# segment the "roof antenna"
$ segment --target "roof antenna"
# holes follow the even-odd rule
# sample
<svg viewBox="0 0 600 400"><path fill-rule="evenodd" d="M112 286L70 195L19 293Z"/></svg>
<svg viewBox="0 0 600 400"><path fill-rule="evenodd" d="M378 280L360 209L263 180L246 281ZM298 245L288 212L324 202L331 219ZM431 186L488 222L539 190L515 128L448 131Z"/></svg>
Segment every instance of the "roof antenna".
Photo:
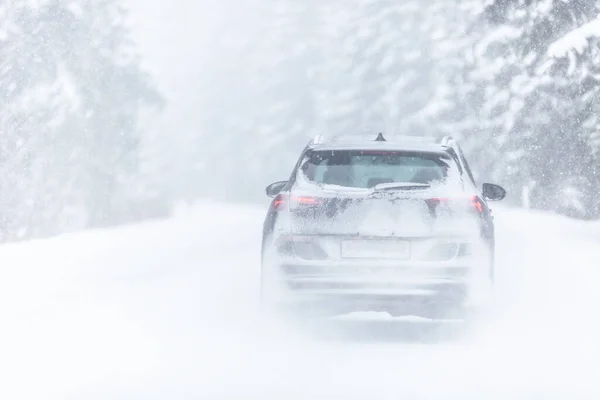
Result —
<svg viewBox="0 0 600 400"><path fill-rule="evenodd" d="M386 140L383 136L381 132L380 132L375 140L376 141L386 141Z"/></svg>

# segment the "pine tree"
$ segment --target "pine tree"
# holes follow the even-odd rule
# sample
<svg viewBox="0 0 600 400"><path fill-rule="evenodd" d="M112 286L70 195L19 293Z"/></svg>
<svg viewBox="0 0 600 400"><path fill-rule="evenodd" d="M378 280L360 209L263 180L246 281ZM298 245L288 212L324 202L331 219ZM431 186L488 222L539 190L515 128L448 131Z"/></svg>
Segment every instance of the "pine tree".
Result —
<svg viewBox="0 0 600 400"><path fill-rule="evenodd" d="M51 234L60 231L113 222L122 217L124 196L136 171L139 133L137 126L137 114L144 106L160 104L160 98L141 69L124 23L124 11L116 0L85 1L49 0L37 5L17 1L5 3L1 13L6 31L0 48L2 64L0 71L0 118L3 128L0 140L0 187L3 191L0 210L4 223L3 230L6 238Z"/></svg>
<svg viewBox="0 0 600 400"><path fill-rule="evenodd" d="M600 183L600 121L598 117L600 96L600 44L598 30L600 23L598 16L600 12L600 2L588 2L586 12L571 22L574 28L548 46L546 62L540 67L541 72L550 75L559 88L559 94L564 99L562 115L569 116L563 129L574 133L574 137L569 145L570 154L558 154L566 165L566 173L557 192L558 202L563 204L565 212L588 218L598 218L600 214L600 201L597 195L597 188Z"/></svg>
<svg viewBox="0 0 600 400"><path fill-rule="evenodd" d="M518 0L497 0L484 7L480 1L480 23L476 30L479 34L470 51L465 52L464 72L461 84L451 85L457 104L454 120L447 118L451 126L458 127L475 157L479 168L487 178L498 180L507 185L512 193L519 193L522 186L533 187L533 206L555 210L579 216L589 216L589 198L586 194L592 187L589 175L594 175L590 134L586 133L584 121L593 126L593 104L597 103L594 82L570 72L567 59L557 59L548 52L555 41L598 15L599 10L597 1L585 0L570 1L554 0L540 1ZM593 71L594 67L583 59L593 60L593 51L581 57L583 71Z"/></svg>

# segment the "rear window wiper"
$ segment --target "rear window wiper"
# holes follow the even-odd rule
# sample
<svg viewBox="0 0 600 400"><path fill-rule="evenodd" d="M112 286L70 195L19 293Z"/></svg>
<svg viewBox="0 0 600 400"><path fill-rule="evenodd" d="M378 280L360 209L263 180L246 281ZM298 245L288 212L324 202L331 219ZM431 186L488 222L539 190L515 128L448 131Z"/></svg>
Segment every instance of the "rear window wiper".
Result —
<svg viewBox="0 0 600 400"><path fill-rule="evenodd" d="M418 183L404 182L390 182L377 184L372 188L377 191L384 190L392 190L399 189L403 190L418 189L423 189L431 187L429 184Z"/></svg>

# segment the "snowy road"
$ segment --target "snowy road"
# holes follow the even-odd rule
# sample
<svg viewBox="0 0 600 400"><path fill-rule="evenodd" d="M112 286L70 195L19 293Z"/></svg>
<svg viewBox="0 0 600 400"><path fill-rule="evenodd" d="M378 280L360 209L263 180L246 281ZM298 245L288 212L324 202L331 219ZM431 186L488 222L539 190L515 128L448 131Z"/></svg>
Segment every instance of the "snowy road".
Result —
<svg viewBox="0 0 600 400"><path fill-rule="evenodd" d="M598 398L600 386L596 384L600 326L595 319L600 298L600 227L545 215L506 210L497 211L499 308L497 317L462 340L423 345L409 340L325 340L284 330L261 335L257 317L258 262L263 209L207 204L183 211L171 220L0 247L0 313L3 323L0 332L0 399L414 399L501 399Z"/></svg>

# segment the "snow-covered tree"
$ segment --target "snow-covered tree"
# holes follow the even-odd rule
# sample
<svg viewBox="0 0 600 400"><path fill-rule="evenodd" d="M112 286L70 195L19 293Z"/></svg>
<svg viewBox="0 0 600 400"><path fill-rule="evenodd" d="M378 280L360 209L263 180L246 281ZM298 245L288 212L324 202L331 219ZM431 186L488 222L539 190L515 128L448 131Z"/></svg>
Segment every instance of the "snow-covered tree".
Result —
<svg viewBox="0 0 600 400"><path fill-rule="evenodd" d="M597 90L594 78L596 67L594 46L586 47L587 53L580 52L578 60L579 74L575 72L573 55L564 51L564 42L554 43L597 16L600 11L597 1L587 0L568 1L562 0L499 0L479 3L480 17L473 45L465 54L464 72L458 79L465 84L452 84L452 94L456 100L454 119L448 117L449 125L461 131L480 171L488 178L498 180L507 185L512 193L520 193L522 185L532 187L532 203L535 207L552 209L580 216L589 216L594 207L591 197L586 195L594 185L590 178L596 176L593 140L595 129L585 128L595 124L594 119ZM579 194L566 196L566 192Z"/></svg>
<svg viewBox="0 0 600 400"><path fill-rule="evenodd" d="M160 103L160 98L141 69L124 23L124 11L117 0L48 0L33 2L9 1L0 5L0 144L0 217L3 222L0 230L6 239L45 234L113 222L125 216L130 198L126 192L131 191L138 162L137 158L140 133L137 127L138 111L146 106Z"/></svg>
<svg viewBox="0 0 600 400"><path fill-rule="evenodd" d="M183 140L177 186L185 188L192 196L219 194L227 198L263 199L263 186L276 179L286 179L302 145L316 133L378 132L459 137L480 181L492 180L507 186L513 201L517 201L524 185L530 188L532 205L586 217L598 214L593 188L598 186L596 169L598 148L597 91L598 45L593 22L599 13L598 0L479 0L451 1L331 0L326 2L283 0L230 0L226 20L218 26L198 64L198 76L189 82L198 94L188 107L194 107L198 127Z"/></svg>

